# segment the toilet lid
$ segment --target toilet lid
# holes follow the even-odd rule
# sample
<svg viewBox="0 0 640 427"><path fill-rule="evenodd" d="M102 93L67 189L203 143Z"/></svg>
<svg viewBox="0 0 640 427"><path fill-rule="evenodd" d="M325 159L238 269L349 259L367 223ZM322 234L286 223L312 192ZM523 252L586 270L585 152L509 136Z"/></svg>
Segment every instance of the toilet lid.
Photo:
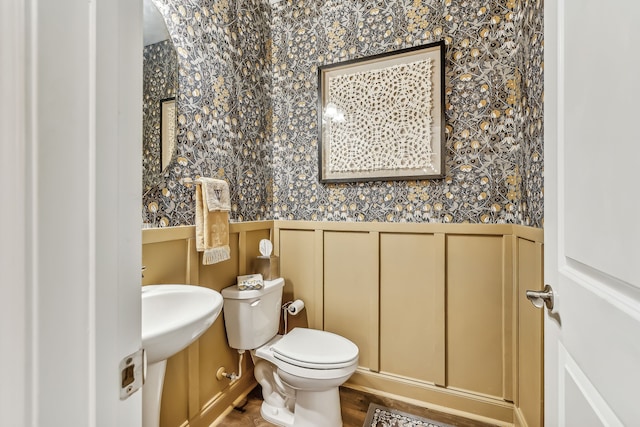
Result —
<svg viewBox="0 0 640 427"><path fill-rule="evenodd" d="M303 328L295 328L272 346L273 355L278 359L296 366L315 369L336 369L351 365L358 357L358 348L354 343L343 337L326 331Z"/></svg>

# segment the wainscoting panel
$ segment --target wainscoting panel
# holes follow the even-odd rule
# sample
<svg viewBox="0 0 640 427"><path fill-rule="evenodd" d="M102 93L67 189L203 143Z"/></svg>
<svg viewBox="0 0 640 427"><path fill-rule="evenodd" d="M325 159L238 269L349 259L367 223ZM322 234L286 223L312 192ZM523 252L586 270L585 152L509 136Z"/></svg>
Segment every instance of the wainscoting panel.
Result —
<svg viewBox="0 0 640 427"><path fill-rule="evenodd" d="M315 277L317 273L315 267L316 250L315 239L316 233L312 230L282 230L280 234L280 272L285 281L284 299L289 300L302 299L305 303L305 309L299 316L304 315L309 327L323 329L322 320L322 287L315 287Z"/></svg>
<svg viewBox="0 0 640 427"><path fill-rule="evenodd" d="M448 235L446 252L447 266L447 278L446 283L447 297L447 387L503 398L503 350L505 338L503 332L502 269L503 265L502 236L490 236Z"/></svg>
<svg viewBox="0 0 640 427"><path fill-rule="evenodd" d="M144 266L143 279L143 284L160 283L186 283L188 271L187 272L188 241L185 239L171 241L143 244L143 258L142 265ZM167 254L174 254L168 257Z"/></svg>
<svg viewBox="0 0 640 427"><path fill-rule="evenodd" d="M356 342L361 352L360 367L345 386L502 426L541 426L542 414L542 339L541 314L524 297L524 290L542 288L542 230L510 225L313 222L298 221L232 223L230 239L232 259L212 266L203 266L194 245L194 226L143 230L143 264L147 267L142 283L192 283L218 290L235 283L237 275L250 273L253 258L258 255L258 241L272 237L275 255L279 255L281 276L285 278L285 300L300 298L306 303L301 315L289 318L289 326L308 326L338 333ZM242 380L232 383L214 378L219 366L231 372L238 372L238 353L227 346L223 315L197 342L169 360L161 412L161 427L206 427L227 411L255 382L250 357L244 357Z"/></svg>
<svg viewBox="0 0 640 427"><path fill-rule="evenodd" d="M373 370L378 370L378 333L377 329L378 293L378 249L374 237L369 233L358 232L326 231L324 235L324 329L341 335L353 341L360 349L359 366Z"/></svg>
<svg viewBox="0 0 640 427"><path fill-rule="evenodd" d="M518 333L517 374L519 381L517 387L517 395L515 400L516 412L516 424L525 427L538 427L543 425L543 379L541 367L543 366L543 348L538 344L542 341L543 331L543 310L534 307L526 298L525 290L543 290L543 279L541 266L543 258L543 249L541 243L519 238L517 247L519 263L519 268L517 274L517 293Z"/></svg>
<svg viewBox="0 0 640 427"><path fill-rule="evenodd" d="M445 295L444 278L445 274L444 249L444 234L417 234L381 233L380 240L380 371L405 377L409 377L445 386Z"/></svg>
<svg viewBox="0 0 640 427"><path fill-rule="evenodd" d="M542 338L534 334L525 351L520 328L529 328L530 319L521 317L519 300L525 283L530 288L541 287L542 269L542 230L504 224L419 224L274 221L274 245L281 258L281 274L293 289L289 291L304 299L312 326L344 335L357 344L361 352L360 367L346 386L379 394L499 425L513 425L516 416L526 410L541 414L542 406L536 390L529 394L524 392L530 378L541 379L542 365L529 355L541 354ZM519 391L521 410L512 403Z"/></svg>

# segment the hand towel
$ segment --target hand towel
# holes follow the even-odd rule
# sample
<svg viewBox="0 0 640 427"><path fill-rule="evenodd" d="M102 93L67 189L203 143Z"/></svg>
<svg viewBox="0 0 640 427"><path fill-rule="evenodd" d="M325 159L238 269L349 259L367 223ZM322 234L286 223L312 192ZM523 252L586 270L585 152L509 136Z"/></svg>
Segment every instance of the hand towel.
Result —
<svg viewBox="0 0 640 427"><path fill-rule="evenodd" d="M226 181L209 178L199 178L196 182L196 250L203 253L203 265L209 265L230 259L229 234L229 222L230 198L228 185Z"/></svg>

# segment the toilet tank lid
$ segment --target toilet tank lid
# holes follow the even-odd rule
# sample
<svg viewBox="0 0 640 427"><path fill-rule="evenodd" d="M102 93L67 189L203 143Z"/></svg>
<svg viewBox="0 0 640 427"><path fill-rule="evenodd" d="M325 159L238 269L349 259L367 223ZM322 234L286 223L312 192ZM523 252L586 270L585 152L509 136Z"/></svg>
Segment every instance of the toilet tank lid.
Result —
<svg viewBox="0 0 640 427"><path fill-rule="evenodd" d="M235 285L222 289L221 293L224 299L231 299L240 300L257 298L276 291L281 291L284 285L284 278L278 278L273 280L267 280L263 282L263 288L256 290L241 290Z"/></svg>

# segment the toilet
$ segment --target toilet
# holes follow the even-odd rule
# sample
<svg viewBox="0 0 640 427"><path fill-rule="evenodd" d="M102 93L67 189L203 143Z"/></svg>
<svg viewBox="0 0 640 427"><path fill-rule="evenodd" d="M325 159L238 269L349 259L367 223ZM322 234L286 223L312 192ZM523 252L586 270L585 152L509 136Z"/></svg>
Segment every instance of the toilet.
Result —
<svg viewBox="0 0 640 427"><path fill-rule="evenodd" d="M305 328L295 328L285 335L278 335L284 279L280 278L264 282L263 288L258 290L239 290L236 285L221 290L224 301L223 312L229 345L240 352L250 350L254 363L254 376L262 387L264 401L261 407L262 418L274 424L285 427L342 427L339 393L339 387L356 371L359 350L355 344L342 336L324 331Z"/></svg>

